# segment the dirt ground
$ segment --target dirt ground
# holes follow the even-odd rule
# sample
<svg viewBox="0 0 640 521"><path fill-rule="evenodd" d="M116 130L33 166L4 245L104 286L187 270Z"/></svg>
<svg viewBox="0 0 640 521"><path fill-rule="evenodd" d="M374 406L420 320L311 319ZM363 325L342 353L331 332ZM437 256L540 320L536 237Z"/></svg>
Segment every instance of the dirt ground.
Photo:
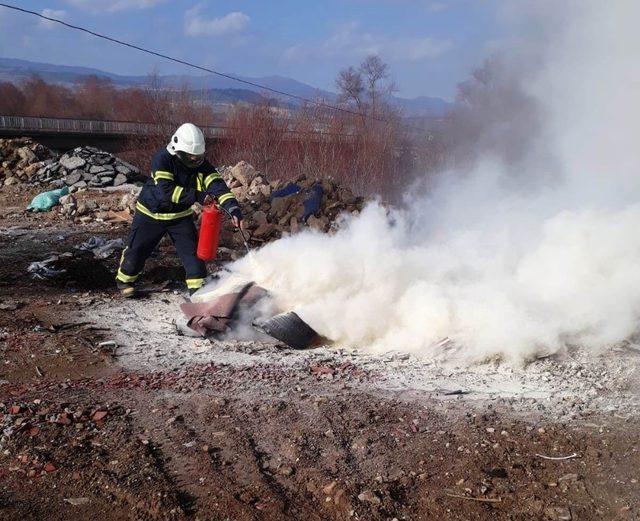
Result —
<svg viewBox="0 0 640 521"><path fill-rule="evenodd" d="M598 358L574 349L561 358L540 359L524 367L507 367L497 362L471 367L412 357L396 345L383 355L328 346L308 351L295 351L263 338L211 341L178 336L173 323L184 295L181 270L168 242L150 262L143 281L150 291L141 299L124 302L117 295L113 281L118 254L102 260L74 248L90 236L125 237L127 224L92 223L79 225L53 214L25 214L23 209L34 192L20 187L5 187L0 196L0 519L72 519L325 520L538 519L561 520L640 519L638 380L639 348L633 344L608 348ZM65 273L49 280L35 280L26 272L29 264L54 254L73 253L64 260Z"/></svg>

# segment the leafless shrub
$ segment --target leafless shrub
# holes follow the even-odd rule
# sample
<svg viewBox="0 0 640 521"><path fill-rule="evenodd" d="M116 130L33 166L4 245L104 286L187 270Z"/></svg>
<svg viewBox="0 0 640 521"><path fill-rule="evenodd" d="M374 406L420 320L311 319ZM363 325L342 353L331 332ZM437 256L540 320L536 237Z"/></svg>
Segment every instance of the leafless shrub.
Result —
<svg viewBox="0 0 640 521"><path fill-rule="evenodd" d="M0 113L7 114L145 122L157 125L158 135L129 138L121 155L144 171L149 171L152 154L164 146L177 126L187 121L203 127L221 125L225 127L222 139L210 140L207 154L214 165L233 164L241 160L248 161L271 179L295 180L301 176L319 178L332 177L360 194L379 193L388 199L403 191L418 156L411 145L400 113L386 102L393 89L393 83L389 79L388 66L376 57L369 57L357 69L352 67L340 72L336 81L340 90L339 107L346 110L332 110L323 104L302 106L295 109L286 109L276 102L255 105L234 107L224 121L217 120L209 102L185 85L178 88L165 88L156 74L149 76L146 86L124 89L115 87L108 79L89 76L72 88L49 84L34 76L19 86L0 82Z"/></svg>

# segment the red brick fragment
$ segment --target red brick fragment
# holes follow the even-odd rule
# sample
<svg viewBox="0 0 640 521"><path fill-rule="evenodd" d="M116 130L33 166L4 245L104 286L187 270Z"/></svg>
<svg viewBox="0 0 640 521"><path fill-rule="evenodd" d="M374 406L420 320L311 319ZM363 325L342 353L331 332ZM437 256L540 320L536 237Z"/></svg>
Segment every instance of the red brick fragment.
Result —
<svg viewBox="0 0 640 521"><path fill-rule="evenodd" d="M93 421L98 421L102 420L107 416L108 412L106 411L99 410L94 413L92 417Z"/></svg>

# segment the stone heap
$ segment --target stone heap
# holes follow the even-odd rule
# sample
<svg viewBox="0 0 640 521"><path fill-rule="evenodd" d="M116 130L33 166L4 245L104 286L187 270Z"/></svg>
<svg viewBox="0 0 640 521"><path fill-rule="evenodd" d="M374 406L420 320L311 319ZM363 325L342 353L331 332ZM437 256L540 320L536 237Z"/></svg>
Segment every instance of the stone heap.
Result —
<svg viewBox="0 0 640 521"><path fill-rule="evenodd" d="M42 168L54 162L57 157L55 153L42 145L29 138L22 137L13 139L0 139L0 183L8 186L14 184L29 180L33 174Z"/></svg>
<svg viewBox="0 0 640 521"><path fill-rule="evenodd" d="M110 186L117 186L137 180L140 176L139 170L134 166L106 152L93 147L78 147L61 156L59 160L44 166L35 173L33 180L40 183L49 183L54 187L68 186L72 192L86 188L100 188Z"/></svg>
<svg viewBox="0 0 640 521"><path fill-rule="evenodd" d="M60 198L60 204L56 208L59 213L81 223L86 223L94 221L115 221L120 222L129 221L135 210L135 202L140 191L141 187L137 186L130 186L128 190L124 192L120 190L85 190L66 195Z"/></svg>
<svg viewBox="0 0 640 521"><path fill-rule="evenodd" d="M245 217L248 234L254 243L262 243L279 238L285 233L294 233L306 226L324 232L330 231L339 215L345 212L356 214L360 212L365 202L364 198L355 196L349 189L341 186L333 178L317 179L302 176L293 181L276 180L269 182L264 175L255 170L250 164L243 161L232 167L224 167L219 169L224 179L232 190L242 207ZM304 202L308 200L315 184L322 188L322 196L318 211L308 217L305 222L303 218L305 213ZM223 244L236 243L241 240L238 233L234 233L232 225L226 220L221 239ZM275 197L273 196L292 183L299 187L299 191L286 196Z"/></svg>

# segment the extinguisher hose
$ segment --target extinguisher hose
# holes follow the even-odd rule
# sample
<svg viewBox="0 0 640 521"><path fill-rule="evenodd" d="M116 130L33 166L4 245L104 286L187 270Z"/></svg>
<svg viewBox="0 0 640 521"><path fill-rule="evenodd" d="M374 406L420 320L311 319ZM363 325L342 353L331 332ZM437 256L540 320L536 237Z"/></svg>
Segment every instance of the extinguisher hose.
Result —
<svg viewBox="0 0 640 521"><path fill-rule="evenodd" d="M247 238L246 237L244 232L240 226L236 226L237 230L239 231L244 245L247 251L247 253L250 253L250 249ZM233 216L230 212L220 205L216 205L218 206L218 208L222 209L224 213L226 213L229 218L233 220Z"/></svg>

